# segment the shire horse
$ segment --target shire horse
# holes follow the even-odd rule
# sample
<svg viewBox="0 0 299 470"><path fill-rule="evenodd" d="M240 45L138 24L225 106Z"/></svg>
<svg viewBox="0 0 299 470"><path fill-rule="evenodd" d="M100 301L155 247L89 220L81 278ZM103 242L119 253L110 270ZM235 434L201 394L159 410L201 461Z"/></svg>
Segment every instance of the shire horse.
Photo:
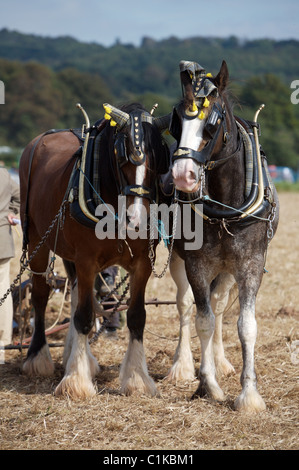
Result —
<svg viewBox="0 0 299 470"><path fill-rule="evenodd" d="M178 287L177 303L180 314L181 327L180 338L172 368L168 377L174 380L194 378L194 368L190 346L190 336L189 323L192 310L193 296L196 304L196 329L201 345L201 363L199 373L199 385L193 397L206 396L221 402L226 398L217 381L219 373L229 374L235 370L225 357L222 341L222 315L228 303L230 294L238 288L240 309L237 325L242 348L243 366L241 377L242 389L234 404L235 410L260 411L265 409L265 404L257 389L257 381L254 364L254 349L257 333L255 314L256 297L263 277L267 247L276 230L278 223L278 200L276 191L268 175L266 159L258 143L256 118L253 122L245 122L234 116L227 92L229 74L227 65L224 60L217 76L213 77L195 62L181 61L180 74L183 91L183 100L174 108L170 125L170 132L178 142L172 156L172 177L179 205L192 204L193 228L195 217L202 218L203 234L201 249L186 250L184 237L177 237L174 244L174 255L171 261L171 273ZM251 149L251 160L249 165L247 148Z"/></svg>
<svg viewBox="0 0 299 470"><path fill-rule="evenodd" d="M164 144L159 127L161 123L160 118L155 118L138 104L133 103L119 109L109 105L104 106L106 111L105 118L95 125L101 133L99 160L99 179L100 195L106 206L118 211L118 195L126 195L127 230L125 236L118 237L117 223L113 235L100 238L96 234L96 225L91 226L77 221L71 214L71 195L73 188L70 182L75 167L80 169L81 162L76 159L78 152L78 137L70 130L45 133L29 143L23 152L20 163L21 214L25 243L32 272L32 302L35 312L35 329L23 368L24 373L30 376L37 375L47 376L53 373L54 368L45 334L45 311L48 299L49 287L44 276L39 274L47 270L50 249L63 259L68 273L73 273L77 288L73 286L72 300L75 304L75 311L72 319L64 354L65 374L55 391L55 395L66 395L73 399L89 397L97 393L93 381L98 369L98 363L91 353L88 336L94 324L95 314L93 291L95 277L98 272L112 265L121 265L130 274L130 300L127 312L127 323L130 334L128 348L120 370L121 390L125 395L137 392L155 395L156 389L154 382L148 374L143 346L143 332L146 318L144 295L147 282L152 270L148 254L148 239L130 236L129 229L136 234L141 223L141 208L148 212L150 203L154 200L155 184L158 173L167 171L161 167L169 164L168 147ZM56 228L43 238L56 216ZM86 129L86 136L91 129Z"/></svg>

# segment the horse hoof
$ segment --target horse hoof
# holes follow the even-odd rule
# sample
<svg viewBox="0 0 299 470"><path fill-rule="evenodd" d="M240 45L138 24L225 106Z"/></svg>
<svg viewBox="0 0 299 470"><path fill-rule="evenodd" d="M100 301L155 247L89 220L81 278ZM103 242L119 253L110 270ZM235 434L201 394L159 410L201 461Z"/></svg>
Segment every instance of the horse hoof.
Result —
<svg viewBox="0 0 299 470"><path fill-rule="evenodd" d="M229 376L235 374L235 370L231 363L226 359L216 363L216 369L217 377L225 376Z"/></svg>
<svg viewBox="0 0 299 470"><path fill-rule="evenodd" d="M174 363L167 375L165 379L169 382L175 383L182 382L194 381L195 377L195 374L194 367L183 367L183 365L179 363Z"/></svg>
<svg viewBox="0 0 299 470"><path fill-rule="evenodd" d="M264 401L260 395L257 391L258 390L250 390L252 391L242 392L239 396L235 401L234 405L234 409L238 411L245 412L253 413L265 411L266 410L266 406Z"/></svg>
<svg viewBox="0 0 299 470"><path fill-rule="evenodd" d="M96 390L94 386L91 381L82 382L77 374L73 374L64 377L58 385L55 390L55 396L62 396L70 398L72 400L77 400L84 399L92 397L96 395Z"/></svg>
<svg viewBox="0 0 299 470"><path fill-rule="evenodd" d="M121 391L124 395L129 396L136 393L138 394L145 395L152 397L159 395L154 382L150 377L146 377L142 378L138 373L134 372L121 386Z"/></svg>
<svg viewBox="0 0 299 470"><path fill-rule="evenodd" d="M213 384L207 384L206 381L201 381L196 392L192 395L191 399L202 398L209 398L213 400L218 402L222 402L225 400L225 396L223 392L216 382Z"/></svg>
<svg viewBox="0 0 299 470"><path fill-rule="evenodd" d="M34 376L41 376L46 377L50 376L54 374L54 366L47 344L35 355L29 355L23 365L22 369L23 373L31 377Z"/></svg>

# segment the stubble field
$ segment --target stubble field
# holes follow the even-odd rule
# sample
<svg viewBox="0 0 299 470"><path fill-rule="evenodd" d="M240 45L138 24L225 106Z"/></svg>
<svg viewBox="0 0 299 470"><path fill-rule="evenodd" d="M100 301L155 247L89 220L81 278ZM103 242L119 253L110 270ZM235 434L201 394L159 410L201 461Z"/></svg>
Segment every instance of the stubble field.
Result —
<svg viewBox="0 0 299 470"><path fill-rule="evenodd" d="M180 384L171 384L164 379L171 365L178 338L179 322L175 305L148 306L144 344L149 372L156 382L160 393L159 397L134 396L128 397L120 395L118 377L120 365L126 350L128 338L127 328L123 327L118 333L118 340L110 340L102 336L91 346L102 370L96 379L98 393L94 398L82 401L71 401L66 398L55 398L53 392L63 375L62 362L63 349L59 347L51 348L51 353L55 363L56 371L54 377L29 379L19 372L23 358L18 350L5 351L5 363L0 365L0 449L53 450L192 450L294 450L299 448L298 424L299 416L299 268L299 194L281 193L280 198L280 222L277 234L269 247L266 267L268 271L264 276L257 302L258 335L255 355L259 390L267 405L267 410L259 414L245 414L234 411L232 405L240 391L241 349L237 332L238 306L237 301L226 314L224 320L224 342L227 357L237 370L235 375L218 379L227 397L226 402L219 404L205 399L189 400L197 386L197 381ZM147 299L174 300L177 291L168 271L162 279L151 278L147 290ZM60 306L62 294L56 294L51 298L48 320L48 327L55 321ZM197 372L200 364L200 345L192 323L192 349ZM12 279L18 273L21 238L16 234L15 238L18 250L18 254L12 264ZM163 246L159 246L159 256L156 264L158 272L163 268L167 253ZM62 342L67 330L63 330L51 337L50 342ZM59 274L65 275L58 259L57 268Z"/></svg>

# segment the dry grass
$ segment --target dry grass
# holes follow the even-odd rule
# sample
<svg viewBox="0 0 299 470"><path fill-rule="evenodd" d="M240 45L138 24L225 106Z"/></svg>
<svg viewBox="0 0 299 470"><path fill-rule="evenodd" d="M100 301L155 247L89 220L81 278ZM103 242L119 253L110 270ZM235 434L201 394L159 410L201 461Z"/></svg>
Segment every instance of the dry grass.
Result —
<svg viewBox="0 0 299 470"><path fill-rule="evenodd" d="M256 365L259 381L259 389L267 404L267 410L257 415L241 414L232 410L232 403L240 391L241 350L236 327L238 310L236 304L224 319L224 340L228 357L235 367L237 375L221 379L220 383L227 396L226 402L219 404L200 399L190 402L190 397L197 386L196 382L179 385L172 385L163 380L172 362L179 325L175 306L148 306L147 323L144 342L149 371L158 384L161 396L154 398L139 396L125 397L119 394L118 371L126 349L128 336L126 328L120 331L118 342L101 338L91 347L101 366L101 372L97 378L98 393L94 398L80 402L54 398L53 391L63 375L61 363L63 348L52 348L51 352L56 365L56 375L50 379L29 379L20 373L21 357L19 351L5 351L5 364L0 366L0 449L64 449L145 450L270 449L298 449L298 408L299 400L298 365L291 361L291 347L299 337L298 325L299 313L298 265L299 259L298 214L299 194L281 194L281 220L278 232L269 249L267 267L269 273L265 275L257 303L258 338L256 348ZM168 273L162 280L151 279L147 291L147 298L175 299L175 286ZM198 339L194 337L191 342L197 369L200 361L200 348ZM158 266L162 267L165 257L164 247L160 247ZM65 334L63 330L50 341L61 341ZM12 277L18 272L18 266L15 262L12 271ZM49 324L55 319L56 313L51 313ZM59 296L51 301L59 306Z"/></svg>

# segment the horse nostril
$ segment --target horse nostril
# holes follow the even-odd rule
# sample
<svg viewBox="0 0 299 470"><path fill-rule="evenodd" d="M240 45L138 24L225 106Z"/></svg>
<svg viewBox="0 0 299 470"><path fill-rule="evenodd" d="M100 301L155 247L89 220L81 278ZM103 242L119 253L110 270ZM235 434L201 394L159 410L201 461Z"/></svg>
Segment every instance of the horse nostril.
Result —
<svg viewBox="0 0 299 470"><path fill-rule="evenodd" d="M140 226L140 221L136 214L131 214L133 215L128 214L127 217L127 222L129 225L129 229L133 230L138 231Z"/></svg>
<svg viewBox="0 0 299 470"><path fill-rule="evenodd" d="M196 173L193 171L189 171L187 175L187 179L191 181L195 181L196 179Z"/></svg>

